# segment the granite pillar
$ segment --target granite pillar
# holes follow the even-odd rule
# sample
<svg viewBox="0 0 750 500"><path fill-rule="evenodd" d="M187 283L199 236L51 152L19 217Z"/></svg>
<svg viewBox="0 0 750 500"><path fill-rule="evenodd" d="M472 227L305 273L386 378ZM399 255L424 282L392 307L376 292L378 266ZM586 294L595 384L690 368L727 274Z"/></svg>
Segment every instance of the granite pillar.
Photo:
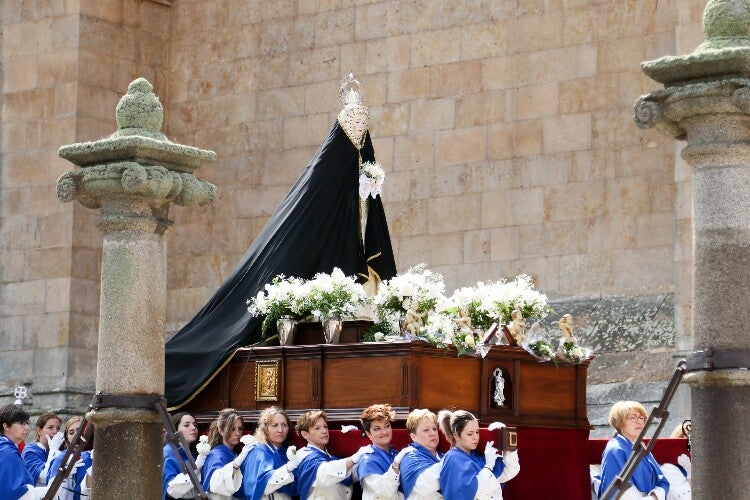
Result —
<svg viewBox="0 0 750 500"><path fill-rule="evenodd" d="M681 155L692 168L693 182L694 266L694 352L688 356L688 370L684 379L691 387L693 499L744 498L750 490L750 436L747 432L748 415L750 411L750 374L747 368L750 357L750 196L750 0L710 0L704 11L703 27L706 40L691 55L666 57L643 63L642 68L649 77L663 84L665 88L641 97L635 105L635 120L639 127L654 127L674 138L688 142Z"/></svg>
<svg viewBox="0 0 750 500"><path fill-rule="evenodd" d="M167 217L171 204L186 206L213 203L216 187L193 176L194 169L215 160L215 153L173 143L160 132L164 114L161 105L147 80L139 79L131 83L116 109L118 130L108 138L93 142L73 144L60 148L59 155L80 167L61 175L57 187L58 197L64 202L76 200L85 207L101 210L97 225L103 234L100 311L96 387L99 402L88 415L95 427L92 499L160 498L162 494L162 469L163 423L152 402L164 395L164 330L166 299L166 266L163 234L172 223Z"/></svg>

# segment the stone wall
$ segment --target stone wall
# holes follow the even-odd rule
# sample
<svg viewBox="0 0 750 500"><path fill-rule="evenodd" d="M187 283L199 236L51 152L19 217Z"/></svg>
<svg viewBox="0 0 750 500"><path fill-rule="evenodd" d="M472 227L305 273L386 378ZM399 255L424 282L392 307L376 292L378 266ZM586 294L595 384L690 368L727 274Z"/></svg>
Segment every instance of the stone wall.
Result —
<svg viewBox="0 0 750 500"><path fill-rule="evenodd" d="M173 140L216 151L220 159L200 174L219 188L214 207L172 210L176 225L168 234L168 330L175 331L197 311L234 266L325 137L340 108L337 93L339 78L352 69L365 86L376 155L387 171L384 199L399 269L421 262L444 274L449 288L528 272L563 311L602 310L598 325L609 325L605 343L589 332L601 355L591 365L590 394L598 416L615 399L624 395L652 401L674 366L673 352L690 348L690 172L675 155L675 144L652 131L637 130L632 121L632 102L654 86L640 71L639 62L663 55L689 53L701 41L700 20L705 0L522 0L517 2L402 0L173 0L170 6L144 0L60 1L4 9L2 142L1 331L14 347L0 352L0 396L17 381L11 355L24 355L23 375L40 386L48 364L37 364L54 352L67 353L48 382L91 389L98 300L99 235L92 224L93 213L57 203L52 191L56 177L67 168L55 155L58 145L101 137L114 131L113 108L130 80L143 75L152 82L165 107L165 131ZM673 323L658 331L621 323L622 316L648 310L675 311ZM58 332L42 344L35 332ZM72 370L80 365L87 372L74 382Z"/></svg>
<svg viewBox="0 0 750 500"><path fill-rule="evenodd" d="M64 413L79 412L89 404L94 387L99 306L99 273L102 236L94 225L96 213L73 204L62 204L55 195L56 179L71 166L56 155L60 145L100 138L115 131L114 108L129 82L141 75L162 86L166 63L169 8L158 3L136 0L82 0L38 2L4 2L3 9L2 65L4 69L2 123L2 225L0 239L0 397L9 395L16 385L28 385L33 414L48 408Z"/></svg>

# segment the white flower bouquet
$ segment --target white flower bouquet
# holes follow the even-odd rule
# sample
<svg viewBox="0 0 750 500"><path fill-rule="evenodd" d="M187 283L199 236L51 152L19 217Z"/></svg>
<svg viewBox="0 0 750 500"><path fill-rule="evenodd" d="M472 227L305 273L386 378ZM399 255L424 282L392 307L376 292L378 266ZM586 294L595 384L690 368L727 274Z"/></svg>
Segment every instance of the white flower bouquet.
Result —
<svg viewBox="0 0 750 500"><path fill-rule="evenodd" d="M374 198L382 193L382 188L384 181L385 173L380 163L374 162L366 162L362 164L360 171L359 184L359 195L363 200L370 196Z"/></svg>
<svg viewBox="0 0 750 500"><path fill-rule="evenodd" d="M521 310L524 319L543 319L551 310L546 295L535 290L531 278L526 275L519 275L513 281L479 282L473 287L465 287L456 290L450 298L448 302L447 312L458 318L463 310L471 320L471 327L484 330L488 329L494 322L508 324L511 320L511 312L516 309Z"/></svg>
<svg viewBox="0 0 750 500"><path fill-rule="evenodd" d="M445 288L442 275L429 271L423 263L409 269L403 274L398 275L384 282L373 299L377 314L381 322L391 324L398 323L405 318L408 323L414 326L412 334L416 335L423 325L427 323L431 314L441 307L445 300L444 292ZM401 326L393 329L393 333L397 333Z"/></svg>
<svg viewBox="0 0 750 500"><path fill-rule="evenodd" d="M593 352L590 348L580 347L575 339L561 339L556 354L558 358L573 364L577 364L590 358Z"/></svg>
<svg viewBox="0 0 750 500"><path fill-rule="evenodd" d="M554 346L543 334L537 323L530 331L526 339L522 342L521 347L541 361L554 361L556 354Z"/></svg>
<svg viewBox="0 0 750 500"><path fill-rule="evenodd" d="M204 455L209 452L211 448L209 442L208 444L208 439L207 435L201 435L197 444L196 445L196 450L199 454Z"/></svg>
<svg viewBox="0 0 750 500"><path fill-rule="evenodd" d="M298 320L310 314L307 297L303 292L304 280L292 277L286 278L283 274L275 277L272 282L265 285L264 290L258 292L257 296L247 301L248 311L252 316L265 315L262 325L262 334L266 335L269 325L275 324L277 320L283 316L291 316Z"/></svg>
<svg viewBox="0 0 750 500"><path fill-rule="evenodd" d="M299 293L305 297L306 306L317 318L335 318L354 317L360 309L368 300L365 290L353 277L348 277L338 268L334 268L331 274L319 273L312 279L303 284Z"/></svg>
<svg viewBox="0 0 750 500"><path fill-rule="evenodd" d="M286 453L287 459L291 461L294 456L295 455L297 450L296 446L292 445L291 445L287 448Z"/></svg>

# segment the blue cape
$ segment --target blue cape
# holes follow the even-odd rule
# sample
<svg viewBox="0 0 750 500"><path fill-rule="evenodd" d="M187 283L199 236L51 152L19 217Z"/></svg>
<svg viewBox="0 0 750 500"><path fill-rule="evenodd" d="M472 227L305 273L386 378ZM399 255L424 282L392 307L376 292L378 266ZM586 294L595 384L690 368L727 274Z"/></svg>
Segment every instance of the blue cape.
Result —
<svg viewBox="0 0 750 500"><path fill-rule="evenodd" d="M0 498L5 499L17 499L24 495L28 490L27 485L33 485L32 477L24 464L17 446L10 439L0 435Z"/></svg>
<svg viewBox="0 0 750 500"><path fill-rule="evenodd" d="M39 478L39 476L43 470L48 456L48 452L38 441L25 446L21 455L25 465L32 477L33 483L35 485Z"/></svg>
<svg viewBox="0 0 750 500"><path fill-rule="evenodd" d="M242 490L247 499L258 500L263 496L266 487L274 471L288 462L286 454L286 447L282 447L278 450L270 444L258 444L251 451L244 462L242 467L243 479ZM278 489L277 491L293 496L297 495L295 483L290 483Z"/></svg>
<svg viewBox="0 0 750 500"><path fill-rule="evenodd" d="M306 457L297 468L295 476L297 480L298 488L300 499L307 499L315 481L318 468L321 463L338 460L338 457L330 455L315 447L310 446L310 449L314 451ZM351 476L347 476L341 483L347 486L351 486L352 482Z"/></svg>
<svg viewBox="0 0 750 500"><path fill-rule="evenodd" d="M368 475L373 474L381 475L385 473L392 464L397 452L392 448L387 452L378 447L373 445L372 447L375 452L363 455L357 466L357 474L361 482L361 480Z"/></svg>
<svg viewBox="0 0 750 500"><path fill-rule="evenodd" d="M172 447L169 443L164 446L163 451L163 499L167 499L167 489L169 482L179 474L183 472L183 470L173 451ZM187 461L187 456L182 447L178 445L177 448L180 455L185 464Z"/></svg>
<svg viewBox="0 0 750 500"><path fill-rule="evenodd" d="M485 458L475 452L469 453L454 447L447 452L444 458L440 478L441 491L446 500L474 500L478 489L477 475L486 465ZM499 477L506 466L499 456L492 471L495 477Z"/></svg>
<svg viewBox="0 0 750 500"><path fill-rule="evenodd" d="M606 490L620 472L627 461L632 451L633 443L620 434L618 434L608 442L603 453L602 459L601 482L597 495L600 497ZM650 452L639 464L632 476L630 481L641 493L647 493L656 487L662 487L668 494L669 484L662 472L660 467Z"/></svg>
<svg viewBox="0 0 750 500"><path fill-rule="evenodd" d="M421 472L439 461L442 456L439 452L437 457L435 456L424 447L416 443L412 442L409 446L415 448L415 450L405 455L400 464L400 478L404 496L408 498L412 491Z"/></svg>
<svg viewBox="0 0 750 500"><path fill-rule="evenodd" d="M214 472L235 459L236 457L235 453L224 444L220 444L212 449L208 454L202 470L202 483L203 489L207 492L209 492L210 479ZM245 499L245 498L241 488L233 494L235 498Z"/></svg>
<svg viewBox="0 0 750 500"><path fill-rule="evenodd" d="M83 451L80 457L83 461L83 465L76 470L73 479L73 496L74 500L81 500L81 485L85 478L86 471L92 464L91 451ZM54 478L57 474L62 463L65 453L61 453L52 460L48 474L47 483L48 485L52 483ZM60 491L64 488L61 486Z"/></svg>

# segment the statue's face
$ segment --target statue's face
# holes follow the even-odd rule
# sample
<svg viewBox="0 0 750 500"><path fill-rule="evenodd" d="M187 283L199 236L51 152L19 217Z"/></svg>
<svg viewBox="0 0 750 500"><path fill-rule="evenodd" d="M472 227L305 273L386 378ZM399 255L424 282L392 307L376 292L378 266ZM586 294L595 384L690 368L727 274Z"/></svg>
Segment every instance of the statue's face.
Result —
<svg viewBox="0 0 750 500"><path fill-rule="evenodd" d="M368 117L363 113L357 113L352 115L352 134L357 141L361 141L363 136L367 129L368 123Z"/></svg>
<svg viewBox="0 0 750 500"><path fill-rule="evenodd" d="M344 109L339 116L339 121L349 137L358 147L362 144L363 138L368 128L369 118L369 113L367 108L363 106L352 106Z"/></svg>

